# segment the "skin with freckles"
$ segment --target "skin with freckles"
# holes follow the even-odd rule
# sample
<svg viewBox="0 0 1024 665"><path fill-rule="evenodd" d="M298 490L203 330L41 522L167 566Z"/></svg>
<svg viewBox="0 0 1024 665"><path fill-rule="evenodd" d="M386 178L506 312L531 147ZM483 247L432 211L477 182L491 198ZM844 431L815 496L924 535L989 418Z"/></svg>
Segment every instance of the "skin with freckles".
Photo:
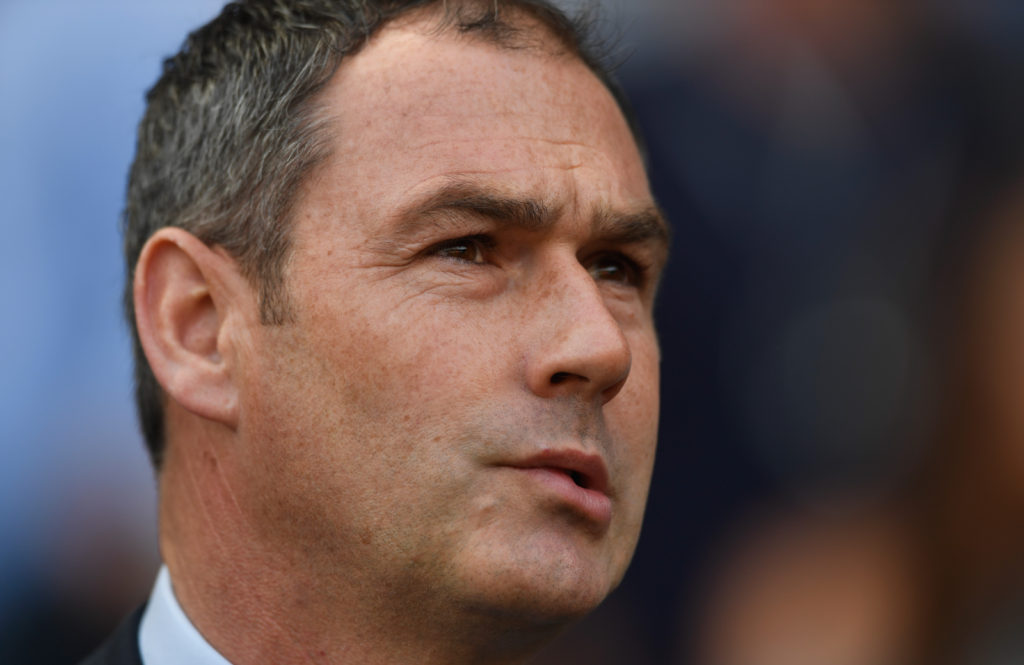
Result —
<svg viewBox="0 0 1024 665"><path fill-rule="evenodd" d="M161 545L181 605L203 635L233 663L278 662L520 662L567 622L593 609L622 578L637 542L655 452L659 353L651 309L668 242L634 140L611 95L582 63L553 46L509 51L431 29L421 18L388 26L336 72L319 101L331 127L332 154L303 185L294 206L293 247L284 275L291 318L285 325L261 325L256 293L224 252L203 246L178 228L160 231L143 253L135 287L140 336L167 396L169 453L161 477Z"/></svg>

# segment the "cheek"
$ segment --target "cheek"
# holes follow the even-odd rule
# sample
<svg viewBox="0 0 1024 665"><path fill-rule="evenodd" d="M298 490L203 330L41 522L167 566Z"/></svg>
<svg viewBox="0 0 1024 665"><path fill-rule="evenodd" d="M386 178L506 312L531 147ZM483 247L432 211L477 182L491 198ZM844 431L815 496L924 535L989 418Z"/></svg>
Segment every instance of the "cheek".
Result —
<svg viewBox="0 0 1024 665"><path fill-rule="evenodd" d="M638 347L632 345L633 361L629 377L619 394L605 406L605 416L612 444L608 457L619 500L620 513L614 525L610 540L617 548L610 561L616 585L632 556L642 524L653 467L657 440L659 399L659 358L656 345L652 342Z"/></svg>
<svg viewBox="0 0 1024 665"><path fill-rule="evenodd" d="M641 429L648 432L657 432L660 396L660 351L653 331L646 331L636 336L637 340L630 343L632 360L629 378L623 389L624 393L621 408L628 411L628 417ZM615 405L614 399L608 406Z"/></svg>
<svg viewBox="0 0 1024 665"><path fill-rule="evenodd" d="M642 343L631 345L632 363L630 374L620 393L604 407L611 439L619 444L616 450L612 451L613 463L630 478L630 488L645 498L654 460L658 427L659 403L659 353L654 339L652 335L642 337Z"/></svg>
<svg viewBox="0 0 1024 665"><path fill-rule="evenodd" d="M363 381L372 382L373 391L360 393L379 408L389 411L399 409L414 417L429 417L440 412L447 412L465 396L484 397L495 389L497 373L502 372L504 343L470 317L451 312L449 308L439 306L401 312L393 312L380 320L379 324L368 326L361 343L346 356L358 355Z"/></svg>
<svg viewBox="0 0 1024 665"><path fill-rule="evenodd" d="M453 469L462 470L465 463L459 454L458 428L453 421L459 412L457 385L465 385L467 364L458 360L472 342L440 336L440 330L426 322L399 324L384 314L374 323L347 312L347 316L321 316L304 321L300 331L272 330L252 360L253 390L247 392L247 440L251 446L244 460L253 497L250 503L261 510L253 519L275 534L341 548L356 545L361 533L384 539L403 522L395 516L399 506L419 506L418 520L430 521L423 513L432 499L454 501L454 497L437 497L443 490L455 495L461 488L452 482ZM412 534L415 525L405 525Z"/></svg>
<svg viewBox="0 0 1024 665"><path fill-rule="evenodd" d="M418 464L428 468L453 460L456 446L442 443L461 441L460 420L496 401L502 374L507 368L508 343L466 311L441 304L400 300L388 310L364 308L322 315L309 322L310 338L303 353L313 368L306 380L324 415L338 424L326 433L339 440L362 442L356 453L372 466L386 465L394 471Z"/></svg>

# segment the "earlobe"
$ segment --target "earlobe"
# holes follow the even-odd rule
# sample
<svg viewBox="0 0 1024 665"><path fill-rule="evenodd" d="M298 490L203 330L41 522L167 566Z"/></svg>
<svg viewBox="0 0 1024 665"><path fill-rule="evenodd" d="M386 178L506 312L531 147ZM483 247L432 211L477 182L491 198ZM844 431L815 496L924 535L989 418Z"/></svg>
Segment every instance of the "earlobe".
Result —
<svg viewBox="0 0 1024 665"><path fill-rule="evenodd" d="M158 382L169 397L191 413L235 429L238 423L237 377L232 373L233 345L232 327L241 313L233 311L243 305L238 299L248 294L234 292L248 287L232 260L224 254L213 250L187 231L169 227L160 230L151 237L143 249L136 267L133 289L136 322L143 349Z"/></svg>

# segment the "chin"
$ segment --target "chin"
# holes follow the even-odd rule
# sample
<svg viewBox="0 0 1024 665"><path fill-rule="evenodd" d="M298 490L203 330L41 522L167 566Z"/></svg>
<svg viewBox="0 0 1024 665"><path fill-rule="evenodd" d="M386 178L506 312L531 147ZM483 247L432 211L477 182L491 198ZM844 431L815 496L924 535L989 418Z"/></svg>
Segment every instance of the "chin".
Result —
<svg viewBox="0 0 1024 665"><path fill-rule="evenodd" d="M472 601L477 610L514 622L532 625L537 628L558 628L594 610L618 584L622 574L601 551L593 552L594 544L584 547L562 540L533 538L515 543L513 547L497 552L491 549L470 568L474 571L467 582L471 585Z"/></svg>

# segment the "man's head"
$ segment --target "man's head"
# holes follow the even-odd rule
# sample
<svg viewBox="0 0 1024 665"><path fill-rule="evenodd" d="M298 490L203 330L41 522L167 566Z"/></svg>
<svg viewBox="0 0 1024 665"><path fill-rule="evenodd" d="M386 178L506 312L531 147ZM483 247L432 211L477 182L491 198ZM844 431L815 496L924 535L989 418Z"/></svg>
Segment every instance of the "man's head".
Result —
<svg viewBox="0 0 1024 665"><path fill-rule="evenodd" d="M247 278L259 289L262 319L267 323L282 323L289 315L282 274L290 243L291 207L297 186L312 168L331 153L317 95L344 59L358 52L381 27L402 16L425 11L434 13L437 31L468 34L502 49L528 48L538 35L510 17L527 15L542 25L566 52L584 61L616 97L638 139L626 101L595 52L587 20L570 20L542 0L489 1L387 0L257 0L229 3L220 16L190 35L179 53L165 61L163 75L147 95L148 107L138 130L137 154L131 169L123 227L127 276L125 295L126 316L134 338L136 399L142 430L154 466L159 470L165 445L163 396L136 337L131 283L142 246L156 230L169 225L185 228L208 244L223 246L237 259Z"/></svg>
<svg viewBox="0 0 1024 665"><path fill-rule="evenodd" d="M167 449L161 479L161 546L183 605L218 648L232 648L231 617L243 617L257 607L294 642L332 655L353 654L352 635L379 657L388 641L391 659L485 662L520 656L551 630L593 608L621 579L637 540L653 459L657 426L659 354L652 317L654 292L667 247L666 228L651 198L636 142L615 98L545 13L502 5L496 23L489 3L428 7L389 20L318 84L310 99L279 112L299 117L317 150L289 187L271 234L284 248L267 281L268 244L242 251L230 241L204 235L202 217L186 228L156 229L139 249L133 291L140 343L164 392ZM242 191L256 201L276 168L264 164L257 181L220 185L228 197ZM259 45L232 45L240 60ZM269 204L252 203L252 216L267 212ZM240 662L266 652L234 652ZM235 226L260 223L231 217ZM246 581L224 590L237 575Z"/></svg>

